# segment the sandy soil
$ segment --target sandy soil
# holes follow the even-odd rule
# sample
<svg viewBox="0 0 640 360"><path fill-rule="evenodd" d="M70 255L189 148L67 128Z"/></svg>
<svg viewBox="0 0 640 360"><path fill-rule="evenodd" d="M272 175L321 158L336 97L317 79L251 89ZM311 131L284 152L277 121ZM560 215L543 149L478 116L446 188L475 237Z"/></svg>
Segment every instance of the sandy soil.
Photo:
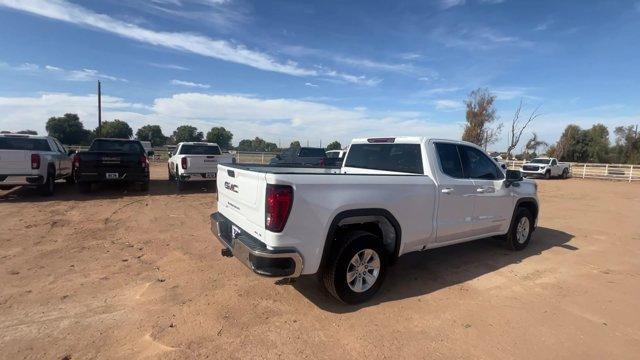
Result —
<svg viewBox="0 0 640 360"><path fill-rule="evenodd" d="M148 194L112 186L87 195L77 194L74 188L61 182L56 197L42 199L32 190L20 189L0 195L0 358L12 359L25 358L280 358L444 358L500 359L553 358L639 358L640 346L640 184L584 180L540 180L541 218L529 249L514 254L490 239L403 257L390 272L381 292L373 302L355 307L341 305L324 293L314 278L303 278L292 285L274 285L274 281L256 276L234 259L220 257L220 246L210 235L208 217L215 209L215 193L194 187L179 194L167 180L164 166L153 166L153 180Z"/></svg>

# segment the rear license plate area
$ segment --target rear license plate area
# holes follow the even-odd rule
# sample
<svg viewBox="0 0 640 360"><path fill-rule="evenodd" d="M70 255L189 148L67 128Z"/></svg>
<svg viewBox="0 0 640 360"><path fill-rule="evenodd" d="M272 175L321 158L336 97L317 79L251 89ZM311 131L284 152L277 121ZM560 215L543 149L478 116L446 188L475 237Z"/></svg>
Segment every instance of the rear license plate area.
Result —
<svg viewBox="0 0 640 360"><path fill-rule="evenodd" d="M105 175L106 179L117 179L119 178L119 174L117 173L106 173Z"/></svg>

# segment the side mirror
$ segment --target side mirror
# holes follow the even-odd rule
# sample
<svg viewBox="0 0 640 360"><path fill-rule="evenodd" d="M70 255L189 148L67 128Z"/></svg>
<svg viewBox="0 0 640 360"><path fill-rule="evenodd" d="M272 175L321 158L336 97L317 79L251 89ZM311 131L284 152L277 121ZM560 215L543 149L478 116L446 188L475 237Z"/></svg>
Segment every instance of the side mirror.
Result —
<svg viewBox="0 0 640 360"><path fill-rule="evenodd" d="M507 187L514 183L524 180L523 179L522 173L518 170L507 170L506 173L506 180L505 180Z"/></svg>
<svg viewBox="0 0 640 360"><path fill-rule="evenodd" d="M148 156L153 156L155 154L153 150L149 151L147 153Z"/></svg>
<svg viewBox="0 0 640 360"><path fill-rule="evenodd" d="M75 150L68 150L67 155L70 156L76 154L77 151Z"/></svg>

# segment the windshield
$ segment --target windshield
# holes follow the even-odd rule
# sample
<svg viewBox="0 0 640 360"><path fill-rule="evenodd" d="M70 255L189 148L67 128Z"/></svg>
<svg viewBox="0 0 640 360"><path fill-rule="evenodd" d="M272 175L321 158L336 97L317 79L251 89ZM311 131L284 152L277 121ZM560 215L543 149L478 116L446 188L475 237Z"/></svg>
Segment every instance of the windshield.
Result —
<svg viewBox="0 0 640 360"><path fill-rule="evenodd" d="M98 139L93 142L89 150L90 151L113 152L138 153L144 154L145 152L142 146L139 141L126 141L118 140Z"/></svg>
<svg viewBox="0 0 640 360"><path fill-rule="evenodd" d="M325 150L321 148L301 148L298 154L299 157L326 157Z"/></svg>
<svg viewBox="0 0 640 360"><path fill-rule="evenodd" d="M349 150L344 167L352 167L388 171L423 174L422 160L420 146L419 144L353 144Z"/></svg>
<svg viewBox="0 0 640 360"><path fill-rule="evenodd" d="M0 149L5 150L22 150L45 151L51 151L48 141L45 139L21 138L17 137L16 138L8 137L0 137Z"/></svg>
<svg viewBox="0 0 640 360"><path fill-rule="evenodd" d="M221 152L218 146L212 145L194 145L186 144L181 147L180 151L180 155L221 155Z"/></svg>
<svg viewBox="0 0 640 360"><path fill-rule="evenodd" d="M550 163L550 159L534 159L530 161L530 163L539 164L548 164Z"/></svg>

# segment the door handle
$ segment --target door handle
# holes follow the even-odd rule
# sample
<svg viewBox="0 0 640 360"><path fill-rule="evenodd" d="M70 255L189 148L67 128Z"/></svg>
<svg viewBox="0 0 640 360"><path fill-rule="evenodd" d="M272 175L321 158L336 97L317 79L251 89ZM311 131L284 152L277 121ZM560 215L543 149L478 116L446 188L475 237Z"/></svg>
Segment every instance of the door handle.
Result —
<svg viewBox="0 0 640 360"><path fill-rule="evenodd" d="M478 193L485 193L485 189L483 188L477 188L476 191Z"/></svg>
<svg viewBox="0 0 640 360"><path fill-rule="evenodd" d="M444 188L440 191L444 194L450 194L454 192L454 189L452 188Z"/></svg>

